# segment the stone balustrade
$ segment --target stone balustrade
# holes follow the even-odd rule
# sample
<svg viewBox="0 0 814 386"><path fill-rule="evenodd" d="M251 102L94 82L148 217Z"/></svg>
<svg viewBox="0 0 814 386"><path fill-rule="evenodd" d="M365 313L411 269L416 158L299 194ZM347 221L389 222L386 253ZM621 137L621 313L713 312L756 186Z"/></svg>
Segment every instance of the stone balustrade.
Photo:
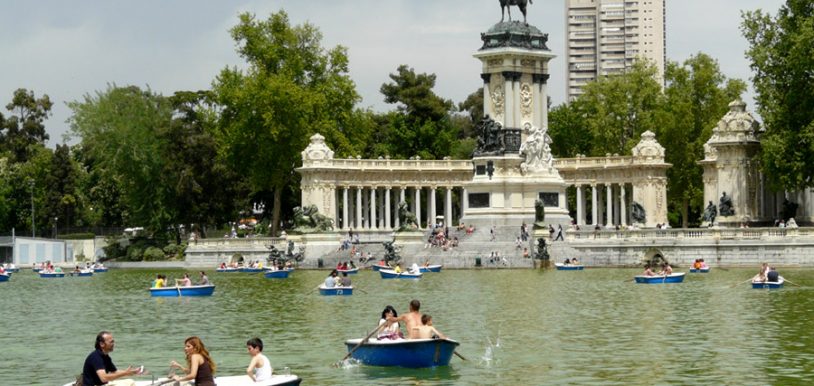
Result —
<svg viewBox="0 0 814 386"><path fill-rule="evenodd" d="M768 227L766 228L686 228L656 229L621 230L582 230L578 231L568 230L565 237L570 241L602 239L721 239L748 240L787 237L814 237L814 228L786 228Z"/></svg>

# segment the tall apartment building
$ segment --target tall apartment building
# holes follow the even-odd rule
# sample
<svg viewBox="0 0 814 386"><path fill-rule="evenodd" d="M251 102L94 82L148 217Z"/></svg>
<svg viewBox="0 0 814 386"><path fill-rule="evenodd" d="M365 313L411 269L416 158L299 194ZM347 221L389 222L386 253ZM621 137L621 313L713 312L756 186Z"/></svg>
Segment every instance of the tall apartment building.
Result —
<svg viewBox="0 0 814 386"><path fill-rule="evenodd" d="M665 0L566 0L566 25L568 69L567 84L567 95L569 102L582 94L582 87L587 83L601 76L621 73L631 66L636 58L642 57L654 63L658 70L659 80L663 79L664 68L666 59L665 22Z"/></svg>

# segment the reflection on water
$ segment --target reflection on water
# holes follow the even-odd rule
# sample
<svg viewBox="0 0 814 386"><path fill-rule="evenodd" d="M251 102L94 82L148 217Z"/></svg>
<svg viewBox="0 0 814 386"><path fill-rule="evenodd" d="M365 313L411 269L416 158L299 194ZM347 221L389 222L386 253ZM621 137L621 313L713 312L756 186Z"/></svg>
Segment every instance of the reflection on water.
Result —
<svg viewBox="0 0 814 386"><path fill-rule="evenodd" d="M89 278L42 279L29 272L16 273L9 282L0 283L0 330L1 384L64 384L80 371L85 357L93 348L94 335L101 330L112 330L118 343L112 356L117 366L143 365L157 376L165 376L170 360L183 361L183 340L190 335L200 336L212 354L221 375L243 374L250 359L244 346L248 337L261 336L274 369L288 367L308 384L376 385L385 384L460 385L505 384L738 384L811 384L814 380L814 296L814 270L784 269L782 274L801 286L788 285L782 290L752 290L747 284L737 285L753 274L752 270L714 270L708 274L689 274L683 284L637 285L629 280L639 271L622 269L589 269L584 271L486 270L444 271L416 281L382 280L376 272L362 272L353 278L355 284L369 293L343 297L320 297L313 289L328 272L296 271L288 280L269 280L258 274L209 274L217 286L214 296L206 298L151 298L146 287L159 271L149 270L115 270ZM462 343L458 351L466 360L455 357L449 367L430 369L379 368L352 364L333 366L346 355L345 339L362 337L374 329L383 308L389 303L403 313L412 298L421 299L423 311L432 315L436 328ZM161 271L178 278L182 271Z"/></svg>

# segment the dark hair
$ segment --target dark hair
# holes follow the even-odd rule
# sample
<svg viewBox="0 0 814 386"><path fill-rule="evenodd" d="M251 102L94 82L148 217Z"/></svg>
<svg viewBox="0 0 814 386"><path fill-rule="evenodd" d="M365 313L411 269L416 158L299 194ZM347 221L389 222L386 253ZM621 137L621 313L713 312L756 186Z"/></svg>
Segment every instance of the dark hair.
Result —
<svg viewBox="0 0 814 386"><path fill-rule="evenodd" d="M410 302L410 309L413 311L419 311L420 309L420 301L415 299Z"/></svg>
<svg viewBox="0 0 814 386"><path fill-rule="evenodd" d="M432 317L428 314L424 314L423 316L422 314L421 320L422 324L426 325L426 324L432 320Z"/></svg>
<svg viewBox="0 0 814 386"><path fill-rule="evenodd" d="M102 331L97 334L94 347L98 350L101 350L101 345L104 341L104 336L110 334L110 332L106 331Z"/></svg>
<svg viewBox="0 0 814 386"><path fill-rule="evenodd" d="M342 272L342 274L344 277L348 276L348 273L346 272Z"/></svg>
<svg viewBox="0 0 814 386"><path fill-rule="evenodd" d="M387 305L384 310L383 310L381 315L381 319L385 319L386 317L386 313L388 312L392 312L394 317L398 317L398 315L396 311L393 306L389 305Z"/></svg>
<svg viewBox="0 0 814 386"><path fill-rule="evenodd" d="M256 337L249 339L246 343L247 346L251 346L254 348L259 348L259 351L263 352L263 343L261 339Z"/></svg>

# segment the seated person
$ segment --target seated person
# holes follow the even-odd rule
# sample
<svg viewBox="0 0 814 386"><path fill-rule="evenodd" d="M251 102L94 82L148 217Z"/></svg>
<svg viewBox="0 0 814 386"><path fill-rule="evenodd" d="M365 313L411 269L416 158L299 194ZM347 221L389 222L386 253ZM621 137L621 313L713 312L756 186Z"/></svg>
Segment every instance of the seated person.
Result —
<svg viewBox="0 0 814 386"><path fill-rule="evenodd" d="M417 339L446 339L446 337L436 329L432 325L432 318L429 314L424 314L421 318L422 326L413 327L413 330L416 331L413 336Z"/></svg>
<svg viewBox="0 0 814 386"><path fill-rule="evenodd" d="M577 258L575 257L571 259L571 264L574 265L579 265L579 262Z"/></svg>
<svg viewBox="0 0 814 386"><path fill-rule="evenodd" d="M767 281L775 283L779 281L779 275L778 271L776 271L774 267L771 267L769 271L766 275Z"/></svg>
<svg viewBox="0 0 814 386"><path fill-rule="evenodd" d="M571 260L569 259L564 259L566 260L562 263L565 265L569 265L571 264Z"/></svg>
<svg viewBox="0 0 814 386"><path fill-rule="evenodd" d="M273 370L267 357L262 353L263 347L263 342L258 338L252 338L246 342L248 353L252 358L246 372L253 382L261 382L271 379Z"/></svg>
<svg viewBox="0 0 814 386"><path fill-rule="evenodd" d="M693 264L693 269L701 269L701 264L700 259L696 259Z"/></svg>
<svg viewBox="0 0 814 386"><path fill-rule="evenodd" d="M667 276L672 274L672 270L671 266L667 263L664 263L663 267L662 265L662 271L658 274L661 275Z"/></svg>
<svg viewBox="0 0 814 386"><path fill-rule="evenodd" d="M349 277L347 272L342 272L342 276L339 280L338 286L347 287L351 287L352 285L351 280Z"/></svg>
<svg viewBox="0 0 814 386"><path fill-rule="evenodd" d="M409 272L413 274L416 274L420 272L420 269L417 263L413 263L410 268Z"/></svg>
<svg viewBox="0 0 814 386"><path fill-rule="evenodd" d="M710 267L705 263L704 259L699 259L700 265L700 269L707 269Z"/></svg>
<svg viewBox="0 0 814 386"><path fill-rule="evenodd" d="M163 276L164 275L158 274L156 278L153 283L153 288L161 288L165 287L165 282Z"/></svg>
<svg viewBox="0 0 814 386"><path fill-rule="evenodd" d="M336 278L338 274L337 270L333 270L330 274L325 280L324 283L324 287L328 288L332 288L336 286Z"/></svg>
<svg viewBox="0 0 814 386"><path fill-rule="evenodd" d="M389 304L382 312L380 321L379 322L380 329L377 338L380 339L393 339L404 338L400 330L398 322L387 325L381 328L382 324L386 324L389 317L393 317L394 318L398 317L397 311L391 306Z"/></svg>
<svg viewBox="0 0 814 386"><path fill-rule="evenodd" d="M398 263L394 269L395 273L399 274L403 271L402 270L400 262L399 265Z"/></svg>
<svg viewBox="0 0 814 386"><path fill-rule="evenodd" d="M656 273L652 270L650 265L646 265L645 268L645 270L643 274L645 276L656 276Z"/></svg>
<svg viewBox="0 0 814 386"><path fill-rule="evenodd" d="M185 287L192 286L192 282L190 278L188 273L185 273L182 279L175 279L176 286L181 286Z"/></svg>

